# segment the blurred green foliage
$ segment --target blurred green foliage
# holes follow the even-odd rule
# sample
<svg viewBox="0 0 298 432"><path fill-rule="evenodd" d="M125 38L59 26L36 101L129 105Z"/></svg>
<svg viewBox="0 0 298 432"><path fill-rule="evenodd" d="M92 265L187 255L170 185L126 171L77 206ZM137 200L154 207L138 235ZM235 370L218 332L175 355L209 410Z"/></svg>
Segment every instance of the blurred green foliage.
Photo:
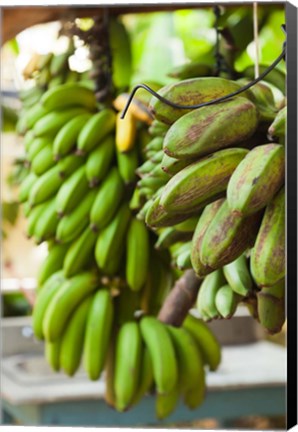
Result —
<svg viewBox="0 0 298 432"><path fill-rule="evenodd" d="M215 64L215 46L216 38L214 8L204 8L196 10L179 10L172 12L162 12L128 15L124 16L124 21L131 33L134 73L133 84L147 80L158 82L164 85L173 81L166 75L173 67L191 61L198 61L212 65ZM219 27L222 32L221 41L221 53L228 56L234 70L240 72L250 65L254 65L255 57L255 45L253 39L253 9L252 5L239 4L234 6L220 7L221 15L219 21ZM282 3L277 4L258 4L259 51L259 63L269 65L280 54L285 37L280 25L285 24L285 11ZM285 71L285 64L280 63L279 67Z"/></svg>

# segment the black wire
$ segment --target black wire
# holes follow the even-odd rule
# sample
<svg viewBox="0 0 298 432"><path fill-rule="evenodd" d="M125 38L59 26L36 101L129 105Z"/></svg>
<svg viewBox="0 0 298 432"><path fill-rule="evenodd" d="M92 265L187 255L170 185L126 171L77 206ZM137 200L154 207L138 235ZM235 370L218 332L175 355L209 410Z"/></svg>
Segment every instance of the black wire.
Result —
<svg viewBox="0 0 298 432"><path fill-rule="evenodd" d="M174 108L179 109L195 109L210 105L224 101L245 91L260 81L273 70L280 61L285 57L286 49L286 44L284 41L282 52L270 66L261 74L255 79L249 83L245 85L239 89L225 96L202 103L193 105L183 105L177 104L163 97L145 84L139 84L134 87L129 97L120 117L122 119L124 118L129 107L136 92L140 87L147 91L162 102Z"/></svg>

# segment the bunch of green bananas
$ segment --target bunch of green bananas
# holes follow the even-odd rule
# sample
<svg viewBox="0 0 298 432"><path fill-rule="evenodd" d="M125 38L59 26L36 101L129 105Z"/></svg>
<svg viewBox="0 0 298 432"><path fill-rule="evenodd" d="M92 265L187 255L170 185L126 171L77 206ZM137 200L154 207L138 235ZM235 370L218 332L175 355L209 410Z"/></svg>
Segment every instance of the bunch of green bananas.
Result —
<svg viewBox="0 0 298 432"><path fill-rule="evenodd" d="M105 398L108 404L120 411L124 411L136 405L149 392L156 394L156 415L161 420L173 412L181 395L187 407L194 409L203 402L206 389L205 382L205 367L213 371L217 369L221 359L220 347L213 334L203 321L191 315L187 316L181 329L161 323L155 316L146 315L137 320L127 314L127 299L121 295L115 297L111 289L101 285L99 274L92 271L85 271L67 279L63 273L61 269L49 277L40 290L32 317L35 336L40 339L45 339L45 357L54 371L62 370L71 377L76 373L81 363L90 380L97 380L104 369L106 376L106 389Z"/></svg>
<svg viewBox="0 0 298 432"><path fill-rule="evenodd" d="M20 200L24 205L28 220L27 233L36 243L47 242L49 253L39 269L37 298L33 313L34 336L45 341L45 357L55 371L62 370L71 377L76 373L81 363L90 380L98 380L104 369L107 377L106 401L122 412L137 403L150 390L157 388L156 411L158 418L164 418L173 411L181 393L188 407L194 408L203 402L205 390L204 363L215 371L220 361L220 346L206 325L192 317L188 319L194 336L186 330L163 325L155 317L158 313L177 276L172 268L168 250L157 250L154 246L158 237L143 222L135 217L133 204L137 179L136 170L144 158L143 148L151 138L145 130L152 121L145 106L139 101L130 120L121 122L113 108L98 107L92 90L78 82L59 85L44 92L35 114L26 121L25 148L29 172L20 189ZM125 95L119 95L113 104L121 110L126 100ZM170 360L173 366L166 372L163 365ZM139 322L135 312L145 315ZM200 349L196 346L195 338L199 338ZM179 361L176 365L174 350Z"/></svg>
<svg viewBox="0 0 298 432"><path fill-rule="evenodd" d="M51 52L44 54L34 54L23 71L24 78L31 84L28 87L19 91L19 96L22 103L22 109L20 114L20 118L17 124L17 131L20 135L24 135L29 128L30 130L32 126L36 121L40 111L40 118L43 114L42 106L39 103L40 99L46 90L50 89L65 83L71 83L80 82L88 87L93 88L93 82L88 78L89 71L81 73L70 69L69 64L69 58L74 52L74 44L72 38L69 38L67 49L63 53L56 55Z"/></svg>
<svg viewBox="0 0 298 432"><path fill-rule="evenodd" d="M154 136L145 148L145 162L136 170L140 178L138 184L139 194L144 194L147 200L136 215L158 234L157 249L170 248L174 266L181 270L193 268L198 277L204 279L198 299L198 307L204 319L233 316L239 301L250 303L255 300L257 305L250 311L270 333L279 332L285 320L284 304L285 250L285 154L284 150L286 107L278 111L270 88L263 81L239 96L220 103L192 110L180 110L164 104L160 100L152 98L149 109L155 115L149 130ZM184 105L201 103L227 94L240 87L240 83L221 78L206 77L185 80L162 88L159 93L173 102ZM240 281L243 274L248 285L240 291L234 290L233 277ZM230 265L235 275L222 279ZM207 313L204 302L212 302L212 310ZM267 135L277 141L268 143ZM215 293L220 288L219 292L216 306ZM249 262L242 255L247 254ZM276 318L276 307L279 312Z"/></svg>

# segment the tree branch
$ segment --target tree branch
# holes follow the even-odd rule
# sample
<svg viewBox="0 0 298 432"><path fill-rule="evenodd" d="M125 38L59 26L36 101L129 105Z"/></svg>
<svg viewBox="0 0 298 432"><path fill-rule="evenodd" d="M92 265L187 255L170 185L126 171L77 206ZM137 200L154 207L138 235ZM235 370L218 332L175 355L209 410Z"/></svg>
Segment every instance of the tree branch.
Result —
<svg viewBox="0 0 298 432"><path fill-rule="evenodd" d="M168 296L165 301L159 313L158 318L161 321L168 324L171 324L178 327L181 325L189 310L193 305L196 299L201 282L201 280L197 278L193 270L187 270L180 279L179 278Z"/></svg>

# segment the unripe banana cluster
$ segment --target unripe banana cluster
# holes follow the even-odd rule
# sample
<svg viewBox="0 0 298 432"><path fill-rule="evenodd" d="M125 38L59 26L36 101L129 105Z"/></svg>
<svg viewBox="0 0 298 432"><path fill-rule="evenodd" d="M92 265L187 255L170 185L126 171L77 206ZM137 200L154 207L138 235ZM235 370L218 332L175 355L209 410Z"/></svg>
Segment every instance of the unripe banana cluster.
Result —
<svg viewBox="0 0 298 432"><path fill-rule="evenodd" d="M98 107L92 90L88 84L78 82L58 85L44 92L39 103L27 109L22 119L28 174L21 187L19 196L28 219L27 234L38 244L47 241L48 253L38 272L38 290L32 318L35 337L45 341L45 357L54 371L62 371L72 377L82 366L90 380L98 380L105 370L107 386L106 401L117 410L124 411L137 404L147 392L156 393L156 416L163 419L174 410L181 394L187 406L194 408L202 403L205 395L205 365L215 371L220 361L220 345L203 322L191 316L186 320L191 330L174 328L164 325L155 318L174 282L176 276L171 266L171 258L168 251L155 249L156 236L134 213L136 170L143 160L143 148L150 138L146 130L153 119L142 101L134 102L133 113L122 121L119 117L128 96L122 93L114 100L114 108ZM147 315L137 319L136 312Z"/></svg>
<svg viewBox="0 0 298 432"><path fill-rule="evenodd" d="M171 107L154 98L148 106L155 117L149 129L154 136L145 148L146 161L138 168L139 182L139 193L145 195L146 199L137 216L156 232L159 237L155 245L157 249L169 248L174 266L181 270L193 268L198 277L204 279L198 297L197 305L202 318L206 320L231 317L235 312L239 302L244 300L252 314L270 333L280 332L285 319L284 301L285 293L285 152L284 148L286 112L286 105L278 111L271 89L263 82L238 96L219 103L191 110L184 110ZM185 80L167 86L159 90L160 94L173 102L183 105L199 104L226 95L240 87L242 83L215 77L205 77Z"/></svg>
<svg viewBox="0 0 298 432"><path fill-rule="evenodd" d="M23 108L18 130L24 137L28 174L21 187L19 197L28 220L27 233L36 243L47 242L48 254L39 270L37 298L32 317L35 336L45 342L45 357L53 369L73 376L81 365L91 380L98 380L104 371L107 383L105 398L108 404L121 412L134 407L146 393L156 394L156 416L161 419L173 412L180 397L191 410L203 402L205 391L205 372L216 370L220 362L220 346L204 320L232 317L240 301L245 301L254 317L271 332L279 331L284 321L284 155L285 107L277 112L270 89L262 83L258 89L222 103L195 110L177 110L155 101L149 107L147 98L134 99L124 120L119 117L130 95L120 92L111 105L97 104L92 81L67 73L68 57L73 51L71 46L65 55L43 57L42 66L32 66L31 77L36 78L36 86L22 94ZM188 314L180 328L161 323L156 317L181 270L193 268L199 278L204 278L198 295L197 308L203 320ZM162 95L177 103L188 104L204 102L240 89L241 82L209 77L182 81L159 90ZM112 45L115 49L113 79L119 88L127 88L131 72L128 62L123 74L123 62L115 57L117 52L128 59L129 41L123 34L124 26L111 23ZM275 143L264 144L267 131ZM41 86L39 76L50 77ZM205 66L200 69L202 74L211 73Z"/></svg>
<svg viewBox="0 0 298 432"><path fill-rule="evenodd" d="M68 47L65 52L57 55L51 52L44 54L34 54L23 71L24 79L33 84L26 89L20 90L19 95L22 105L22 109L19 122L17 124L17 132L22 135L36 123L40 111L40 119L44 113L39 104L40 99L46 90L50 89L65 83L81 82L93 89L94 83L88 77L89 71L81 73L70 69L69 64L69 58L74 52L75 47L72 38L69 38Z"/></svg>

